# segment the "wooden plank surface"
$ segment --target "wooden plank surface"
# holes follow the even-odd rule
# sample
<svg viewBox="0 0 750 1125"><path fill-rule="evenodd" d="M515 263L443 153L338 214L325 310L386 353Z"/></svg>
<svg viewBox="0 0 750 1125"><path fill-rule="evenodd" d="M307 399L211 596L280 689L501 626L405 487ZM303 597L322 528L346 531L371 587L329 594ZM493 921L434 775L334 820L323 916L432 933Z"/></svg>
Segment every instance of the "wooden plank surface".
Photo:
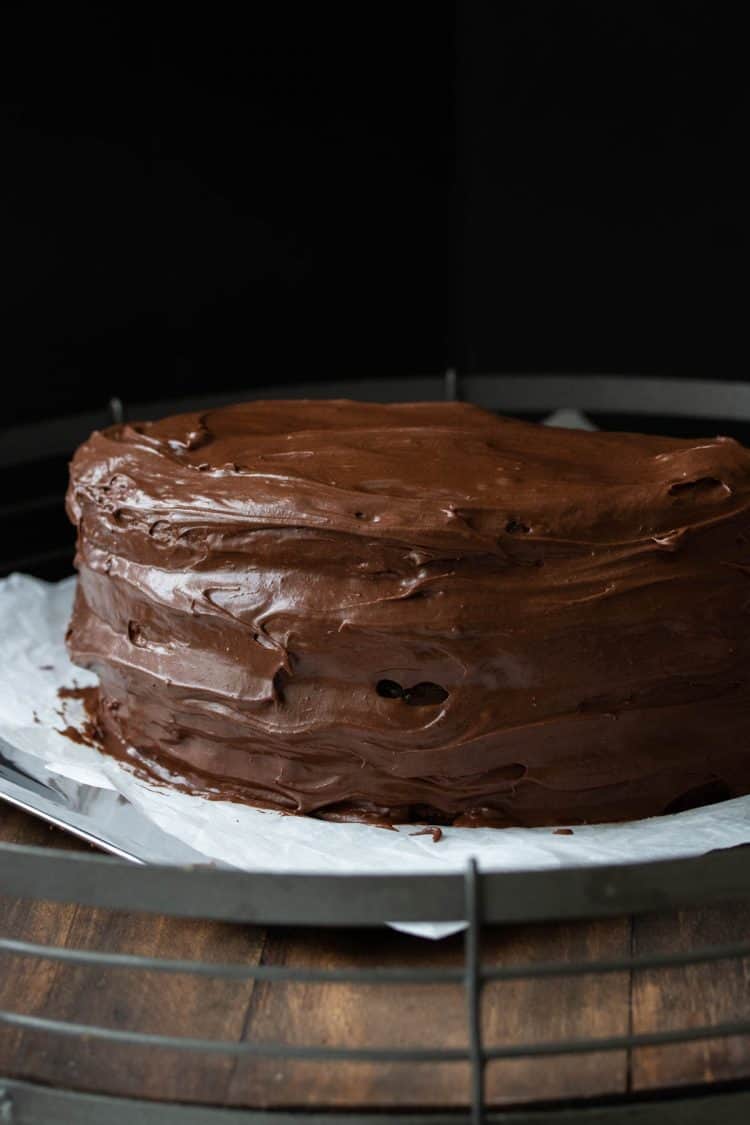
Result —
<svg viewBox="0 0 750 1125"><path fill-rule="evenodd" d="M638 1033L670 1028L703 1026L746 1019L750 1014L750 957L722 962L639 972L633 975L633 1030ZM734 1079L750 1075L750 1035L635 1050L632 1057L632 1089L639 1090ZM683 949L696 949L747 941L750 934L750 902L719 908L677 912L669 915L649 916L634 920L633 947L636 954L660 953Z"/></svg>
<svg viewBox="0 0 750 1125"><path fill-rule="evenodd" d="M65 1019L164 1033L242 1040L348 1045L465 1045L465 1000L461 985L404 986L230 982L184 976L71 966L0 954L0 1007ZM238 1059L119 1047L0 1027L0 1074L121 1095L252 1106L359 1107L457 1107L467 1103L468 1075L465 1064L350 1064ZM463 955L461 937L434 943L386 930L348 931L268 929L126 914L33 901L0 899L0 934L53 944L173 957L326 968L391 965L459 966ZM488 1045L598 1036L747 1016L748 963L731 962L700 967L592 976L494 983L484 990L484 1033ZM750 1041L746 1038L690 1046L499 1062L487 1068L488 1102L495 1105L611 1094L750 1075ZM485 931L483 954L488 964L509 965L536 961L594 959L729 941L747 934L750 908L732 907L653 918L497 928ZM68 847L84 846L7 806L0 805L0 839Z"/></svg>
<svg viewBox="0 0 750 1125"><path fill-rule="evenodd" d="M466 1047L466 1003L462 985L418 986L280 985L258 985L247 1023L246 1038L300 1043L395 1046L412 1045ZM232 1102L246 1104L252 1096L262 1105L460 1106L467 1104L468 1068L465 1064L316 1065L289 1061L238 1065L230 1092ZM504 982L487 987L484 999L484 1031L487 1044L533 1041L574 1035L625 1033L628 1025L628 979L622 974L606 983L602 978ZM462 938L432 943L387 931L368 933L270 934L264 955L265 963L330 968L355 963L361 966L462 966ZM583 1057L552 1063L542 1058L494 1063L488 1070L487 1093L490 1104L624 1091L627 1071L625 1052ZM527 961L628 955L629 923L615 920L588 926L529 927L487 931L483 952L486 962L500 966Z"/></svg>

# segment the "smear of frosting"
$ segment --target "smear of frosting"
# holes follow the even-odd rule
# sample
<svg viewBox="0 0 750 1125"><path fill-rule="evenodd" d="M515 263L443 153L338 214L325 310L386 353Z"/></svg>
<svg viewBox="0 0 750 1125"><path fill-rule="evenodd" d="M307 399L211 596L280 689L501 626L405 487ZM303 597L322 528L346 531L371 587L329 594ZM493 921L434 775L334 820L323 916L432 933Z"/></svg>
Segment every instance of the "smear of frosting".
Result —
<svg viewBox="0 0 750 1125"><path fill-rule="evenodd" d="M728 437L705 441L545 428L502 418L465 404L376 405L343 401L265 401L97 432L75 453L67 509L78 530L78 593L68 641L71 657L101 676L98 725L112 754L136 747L143 767L169 767L194 789L305 814L436 823L564 824L650 815L705 794L750 792L747 612L750 602L750 452Z"/></svg>

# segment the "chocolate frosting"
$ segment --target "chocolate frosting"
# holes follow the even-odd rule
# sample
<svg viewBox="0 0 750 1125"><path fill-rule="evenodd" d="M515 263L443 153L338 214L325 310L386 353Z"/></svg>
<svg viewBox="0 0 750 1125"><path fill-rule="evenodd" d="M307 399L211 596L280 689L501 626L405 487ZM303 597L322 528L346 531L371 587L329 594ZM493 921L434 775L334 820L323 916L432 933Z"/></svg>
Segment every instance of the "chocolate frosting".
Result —
<svg viewBox="0 0 750 1125"><path fill-rule="evenodd" d="M699 440L553 429L498 417L466 404L377 405L344 401L263 401L95 432L73 459L67 509L78 530L78 592L67 644L74 661L99 673L99 721L107 749L193 790L305 814L390 821L429 820L443 823L552 824L619 819L652 814L750 791L750 705L747 615L750 603L750 452L730 438Z"/></svg>

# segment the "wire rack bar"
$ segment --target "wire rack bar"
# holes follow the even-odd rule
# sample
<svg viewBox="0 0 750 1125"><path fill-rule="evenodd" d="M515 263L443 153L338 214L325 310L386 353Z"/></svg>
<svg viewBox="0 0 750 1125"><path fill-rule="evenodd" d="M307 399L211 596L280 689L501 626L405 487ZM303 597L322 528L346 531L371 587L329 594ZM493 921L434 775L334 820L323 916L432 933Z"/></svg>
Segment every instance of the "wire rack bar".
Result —
<svg viewBox="0 0 750 1125"><path fill-rule="evenodd" d="M430 1062L465 1062L468 1057L467 1050L460 1048L440 1048L406 1047L395 1049L374 1047L370 1048L351 1048L332 1045L299 1045L265 1042L218 1040L130 1031L0 1010L0 1024L70 1037L82 1037L89 1040L152 1048L164 1048L192 1052L237 1056L268 1057L314 1061L385 1062L423 1063Z"/></svg>
<svg viewBox="0 0 750 1125"><path fill-rule="evenodd" d="M293 1045L270 1042L218 1040L130 1031L0 1010L0 1025L97 1041L152 1048L163 1048L193 1052L239 1056L268 1057L321 1061L421 1063L432 1062L469 1062L475 1065L478 1057L484 1063L493 1060L574 1055L750 1035L750 1020L598 1038L586 1038L482 1047L479 1056L471 1044L466 1048L348 1048L339 1046ZM476 1090L478 1100L474 1104L483 1104Z"/></svg>
<svg viewBox="0 0 750 1125"><path fill-rule="evenodd" d="M658 1031L591 1039L576 1039L565 1041L544 1041L537 1044L521 1044L510 1046L492 1047L485 1049L485 1057L489 1060L572 1055L603 1051L625 1050L634 1048L684 1043L716 1038L725 1038L750 1034L750 1019L711 1025L702 1025L691 1028L667 1029Z"/></svg>
<svg viewBox="0 0 750 1125"><path fill-rule="evenodd" d="M85 966L196 975L241 980L252 979L303 983L418 984L438 984L460 983L465 980L465 968L423 969L397 968L324 970L261 965L247 965L160 958L50 946L13 939L0 938L0 953L32 957ZM491 982L636 971L654 968L668 968L750 957L750 941L671 953L647 954L625 959L612 958L595 961L561 962L541 962L533 964L478 968L478 976L484 982Z"/></svg>
<svg viewBox="0 0 750 1125"><path fill-rule="evenodd" d="M298 983L425 984L461 983L465 976L463 969L416 969L384 967L380 969L340 970L289 968L283 966L249 965L203 962L188 960L176 960L48 946L11 939L0 938L0 953L19 956L26 956L85 966L161 972L241 980L285 981Z"/></svg>
<svg viewBox="0 0 750 1125"><path fill-rule="evenodd" d="M158 1102L96 1094L88 1094L9 1079L0 1080L0 1108L7 1107L10 1125L135 1125L241 1125L345 1125L460 1125L466 1125L466 1113L459 1110L437 1112L399 1111L387 1114L344 1110L304 1112L277 1110L270 1111ZM556 1125L691 1125L698 1122L725 1125L745 1125L750 1118L750 1090L733 1088L707 1096L690 1091L663 1097L646 1096L633 1101L593 1101L556 1112L552 1118ZM487 1111L487 1125L550 1125L550 1109L531 1106Z"/></svg>
<svg viewBox="0 0 750 1125"><path fill-rule="evenodd" d="M472 1125L483 1125L485 1110L484 1082L486 1054L483 1050L481 1001L482 997L481 956L480 946L481 938L482 910L481 883L476 861L472 857L468 864L465 877L466 911L468 927L465 933L465 984L467 1008L469 1055L471 1066L470 1099Z"/></svg>
<svg viewBox="0 0 750 1125"><path fill-rule="evenodd" d="M398 921L456 921L465 918L464 875L335 875L252 873L206 867L137 866L106 857L3 843L0 847L0 893L93 906L208 919L284 925L368 926ZM483 920L491 924L632 914L748 898L748 858L742 849L725 849L694 858L623 865L483 874Z"/></svg>

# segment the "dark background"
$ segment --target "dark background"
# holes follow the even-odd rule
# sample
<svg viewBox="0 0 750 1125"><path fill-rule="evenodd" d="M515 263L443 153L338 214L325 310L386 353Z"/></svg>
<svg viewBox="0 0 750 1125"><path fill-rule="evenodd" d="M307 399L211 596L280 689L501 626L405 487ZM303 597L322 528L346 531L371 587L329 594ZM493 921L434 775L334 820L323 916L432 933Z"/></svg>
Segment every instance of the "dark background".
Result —
<svg viewBox="0 0 750 1125"><path fill-rule="evenodd" d="M112 394L131 401L309 378L439 371L452 353L455 219L454 188L454 12L450 5L337 6L282 5L170 6L90 8L60 4L41 20L31 4L4 18L2 70L12 77L7 137L11 295L4 353L17 381L16 419L106 402Z"/></svg>
<svg viewBox="0 0 750 1125"><path fill-rule="evenodd" d="M6 6L1 16L2 74L6 86L3 358L8 424L100 405L116 394L127 402L320 378L431 373L456 365L463 371L633 372L742 378L747 365L746 40L728 18L728 4L466 3L291 6L201 7L194 16L171 6Z"/></svg>

